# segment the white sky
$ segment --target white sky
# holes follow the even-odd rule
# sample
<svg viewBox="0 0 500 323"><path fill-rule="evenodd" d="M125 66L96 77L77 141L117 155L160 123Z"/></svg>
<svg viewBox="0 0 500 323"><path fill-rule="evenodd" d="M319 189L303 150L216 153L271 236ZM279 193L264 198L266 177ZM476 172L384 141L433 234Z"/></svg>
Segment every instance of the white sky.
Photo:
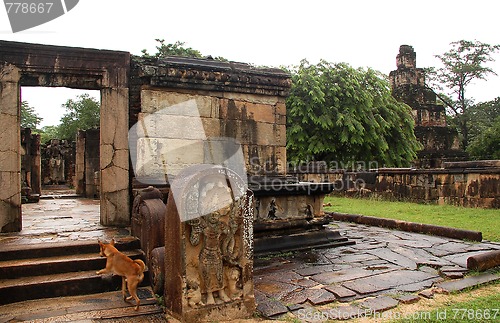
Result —
<svg viewBox="0 0 500 323"><path fill-rule="evenodd" d="M400 45L407 44L413 46L417 54L417 67L438 66L439 62L433 55L445 53L449 48L449 43L463 39L480 41L491 44L500 44L500 26L496 1L487 0L432 0L409 1L399 0L361 0L339 1L318 0L300 1L255 0L249 1L179 1L168 1L80 0L75 8L57 19L26 31L13 34L10 28L6 11L0 6L0 39L14 41L126 51L139 55L142 49L146 49L151 53L155 53L155 38L164 38L166 42L185 41L186 45L199 50L205 55L222 56L231 60L269 66L294 65L304 58L315 64L322 58L332 62L346 62L355 67L371 67L387 74L396 68L395 59ZM45 120L42 126L57 123L63 111L58 107L68 99L76 97L80 92L61 92L28 88L23 88L23 98L38 110ZM488 81L477 82L468 93L478 101L486 101L500 96L500 76L491 76ZM489 65L500 75L500 55L496 54L497 61ZM99 98L99 91L93 95Z"/></svg>

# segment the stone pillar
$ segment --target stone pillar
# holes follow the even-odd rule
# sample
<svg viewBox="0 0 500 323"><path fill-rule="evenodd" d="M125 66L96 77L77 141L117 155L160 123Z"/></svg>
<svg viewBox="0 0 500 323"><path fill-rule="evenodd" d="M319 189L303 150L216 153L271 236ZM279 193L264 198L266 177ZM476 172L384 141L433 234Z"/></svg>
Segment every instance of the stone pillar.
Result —
<svg viewBox="0 0 500 323"><path fill-rule="evenodd" d="M253 193L244 189L229 175L220 172L221 168L207 168L179 179L183 174L179 175L172 184L171 192L168 197L165 226L165 284L164 293L165 305L169 313L183 322L191 322L229 320L250 317L255 309L252 274L253 268Z"/></svg>
<svg viewBox="0 0 500 323"><path fill-rule="evenodd" d="M21 210L21 160L20 149L21 145L20 122L20 105L19 101L20 91L19 83L20 75L20 70L11 64L0 66L0 171L0 233L20 231L22 227Z"/></svg>
<svg viewBox="0 0 500 323"><path fill-rule="evenodd" d="M37 134L32 136L33 139L32 144L32 162L31 173L32 171L31 180L31 188L33 194L41 194L41 156L40 143L41 137Z"/></svg>
<svg viewBox="0 0 500 323"><path fill-rule="evenodd" d="M79 130L77 134L76 142L75 165L75 172L74 185L76 189L76 194L81 195L85 195L85 147L86 135L85 131Z"/></svg>
<svg viewBox="0 0 500 323"><path fill-rule="evenodd" d="M100 146L100 217L102 225L111 226L126 226L130 224L129 169L128 130L129 111L128 104L129 92L128 88L102 88L101 93Z"/></svg>
<svg viewBox="0 0 500 323"><path fill-rule="evenodd" d="M100 167L100 162L99 158L100 154L100 133L99 129L86 129L85 142L84 164L85 192L85 197L90 198L95 198L99 196L99 189L96 185L100 184L95 182L95 173L99 171Z"/></svg>

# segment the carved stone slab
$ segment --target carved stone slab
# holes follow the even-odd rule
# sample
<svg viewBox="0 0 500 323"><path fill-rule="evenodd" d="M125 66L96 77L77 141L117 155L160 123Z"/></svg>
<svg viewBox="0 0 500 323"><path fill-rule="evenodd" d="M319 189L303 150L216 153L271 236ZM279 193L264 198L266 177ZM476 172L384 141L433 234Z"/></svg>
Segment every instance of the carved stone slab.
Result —
<svg viewBox="0 0 500 323"><path fill-rule="evenodd" d="M166 214L165 255L165 289L164 294L165 304L170 314L182 321L191 322L210 320L214 321L250 317L255 309L252 274L253 268L253 193L242 186L237 174L218 166L209 165L181 175L172 184L172 192L168 198Z"/></svg>

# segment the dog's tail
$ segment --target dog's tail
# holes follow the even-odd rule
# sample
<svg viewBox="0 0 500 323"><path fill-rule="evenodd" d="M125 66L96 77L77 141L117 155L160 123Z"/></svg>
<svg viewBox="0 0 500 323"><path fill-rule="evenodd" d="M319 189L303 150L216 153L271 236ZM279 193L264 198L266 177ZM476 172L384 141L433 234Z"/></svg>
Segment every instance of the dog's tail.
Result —
<svg viewBox="0 0 500 323"><path fill-rule="evenodd" d="M144 262L140 259L137 259L133 261L138 264L140 268L140 270L138 274L140 282L141 281L142 281L144 277L143 271L144 273L145 267L146 267Z"/></svg>

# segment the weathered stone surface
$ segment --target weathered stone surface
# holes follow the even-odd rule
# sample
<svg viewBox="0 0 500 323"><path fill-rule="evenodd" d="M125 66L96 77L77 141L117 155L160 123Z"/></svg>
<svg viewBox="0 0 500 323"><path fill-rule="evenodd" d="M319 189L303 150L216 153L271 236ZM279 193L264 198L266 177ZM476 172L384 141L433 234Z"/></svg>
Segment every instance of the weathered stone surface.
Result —
<svg viewBox="0 0 500 323"><path fill-rule="evenodd" d="M385 311L395 307L398 305L398 300L395 299L391 297L385 296L378 296L374 298L367 299L358 304L360 306L367 309L372 313Z"/></svg>
<svg viewBox="0 0 500 323"><path fill-rule="evenodd" d="M298 269L294 271L304 277L307 276L311 276L319 274L325 272L332 271L335 267L335 265L323 265L319 266L312 266L301 269Z"/></svg>
<svg viewBox="0 0 500 323"><path fill-rule="evenodd" d="M380 273L389 272L395 270L394 268L386 268L379 270L368 270L361 268L354 268L352 269L335 271L333 272L324 272L313 276L310 278L320 283L326 285L358 279L376 275Z"/></svg>
<svg viewBox="0 0 500 323"><path fill-rule="evenodd" d="M423 290L419 292L419 295L423 297L428 299L432 299L434 296L434 291L429 289L425 290Z"/></svg>
<svg viewBox="0 0 500 323"><path fill-rule="evenodd" d="M20 231L22 222L21 219L21 175L20 170L21 160L20 149L21 145L19 105L19 88L20 70L16 67L10 64L0 65L0 124L2 125L0 129L0 233Z"/></svg>
<svg viewBox="0 0 500 323"><path fill-rule="evenodd" d="M483 284L500 280L500 274L479 274L481 275L467 277L463 279L441 283L436 286L441 289L446 293L451 292L461 291L467 288L475 287Z"/></svg>
<svg viewBox="0 0 500 323"><path fill-rule="evenodd" d="M387 249L371 249L373 250L368 250L367 252L380 258L407 269L415 269L418 267L417 266L416 262L406 257Z"/></svg>
<svg viewBox="0 0 500 323"><path fill-rule="evenodd" d="M388 246L391 250L413 261L418 265L442 266L451 265L450 262L435 256L428 252L423 249L411 248L403 247L395 245L391 243Z"/></svg>
<svg viewBox="0 0 500 323"><path fill-rule="evenodd" d="M458 253L445 256L442 258L461 267L467 267L467 260L469 257L478 255L484 252L482 251L473 251L475 252Z"/></svg>
<svg viewBox="0 0 500 323"><path fill-rule="evenodd" d="M370 294L385 290L390 289L390 286L379 284L367 282L366 280L361 281L363 282L359 282L355 281L343 283L343 286L348 288L360 294L367 295L365 294Z"/></svg>
<svg viewBox="0 0 500 323"><path fill-rule="evenodd" d="M267 297L261 293L255 292L255 301L257 305L257 309L263 316L268 318L282 314L286 313L288 312L288 308L280 302L276 300Z"/></svg>
<svg viewBox="0 0 500 323"><path fill-rule="evenodd" d="M325 286L324 288L332 293L339 299L351 297L356 296L356 293L351 290L344 287L340 285L331 285L329 286Z"/></svg>
<svg viewBox="0 0 500 323"><path fill-rule="evenodd" d="M398 289L407 285L424 282L438 277L430 274L418 271L402 270L397 270L399 271L388 272L375 275L368 277L357 279L351 282L346 282L342 284L345 287L355 291L359 290L365 293L370 293L369 288L374 291L396 288Z"/></svg>
<svg viewBox="0 0 500 323"><path fill-rule="evenodd" d="M406 295L401 295L397 297L397 300L401 303L406 304L410 304L417 303L420 299L421 298L417 295L409 294L404 294Z"/></svg>
<svg viewBox="0 0 500 323"><path fill-rule="evenodd" d="M312 296L308 297L309 301L314 305L321 305L330 303L335 301L336 300L336 296L332 293L331 293L326 290L322 289L318 289L319 293L316 294Z"/></svg>
<svg viewBox="0 0 500 323"><path fill-rule="evenodd" d="M217 99L213 97L194 94L182 93L168 91L152 90L145 89L141 91L141 108L144 113L151 113L180 115L196 117L202 117L209 118L213 117L213 106L217 105Z"/></svg>

